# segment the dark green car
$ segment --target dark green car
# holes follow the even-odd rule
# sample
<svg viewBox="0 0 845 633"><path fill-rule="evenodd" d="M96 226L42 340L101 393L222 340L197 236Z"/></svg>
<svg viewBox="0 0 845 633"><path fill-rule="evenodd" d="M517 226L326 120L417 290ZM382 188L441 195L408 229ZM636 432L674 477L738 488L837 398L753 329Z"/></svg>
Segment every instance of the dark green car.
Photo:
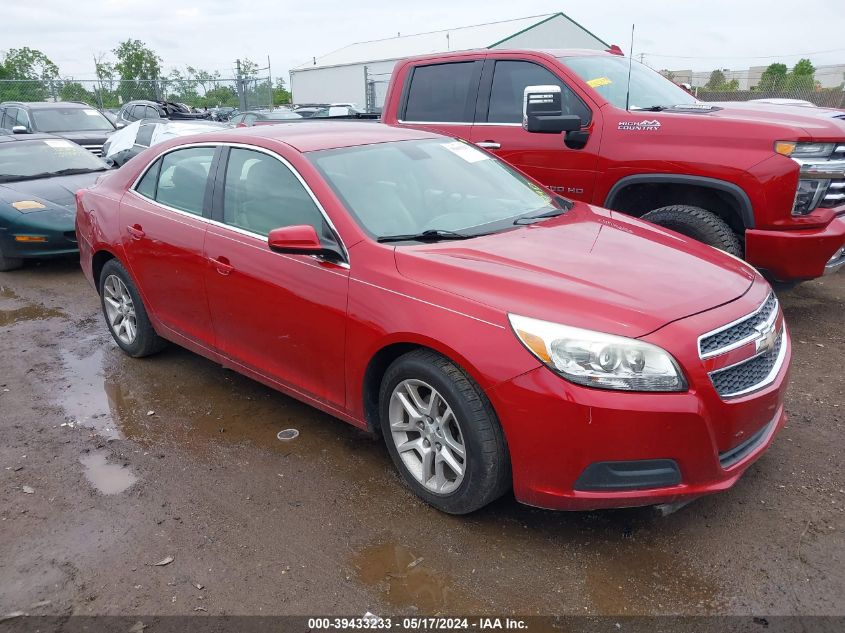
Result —
<svg viewBox="0 0 845 633"><path fill-rule="evenodd" d="M77 190L91 186L108 167L101 159L69 140L46 134L0 135L0 271L12 270L21 266L26 259L64 256L78 253L75 231L75 194Z"/></svg>

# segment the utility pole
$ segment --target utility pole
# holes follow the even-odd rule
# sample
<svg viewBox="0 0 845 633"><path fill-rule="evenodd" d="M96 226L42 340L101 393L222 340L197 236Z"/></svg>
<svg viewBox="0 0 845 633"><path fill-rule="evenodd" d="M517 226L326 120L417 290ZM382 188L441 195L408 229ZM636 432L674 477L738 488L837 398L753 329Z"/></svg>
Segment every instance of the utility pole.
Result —
<svg viewBox="0 0 845 633"><path fill-rule="evenodd" d="M92 53L92 57L95 65L95 72L97 76L99 89L98 92L98 101L100 109L102 110L104 106L103 101L103 91L102 78L100 72L99 65L96 58L96 54Z"/></svg>
<svg viewBox="0 0 845 633"><path fill-rule="evenodd" d="M268 73L268 82L269 102L269 106L271 112L274 108L273 97L274 93L273 86L271 66L269 54L267 57L268 65L267 69Z"/></svg>
<svg viewBox="0 0 845 633"><path fill-rule="evenodd" d="M245 90L244 81L242 77L241 62L238 58L236 61L237 76L236 81L236 85L239 101L239 108L242 112L247 109L246 104Z"/></svg>

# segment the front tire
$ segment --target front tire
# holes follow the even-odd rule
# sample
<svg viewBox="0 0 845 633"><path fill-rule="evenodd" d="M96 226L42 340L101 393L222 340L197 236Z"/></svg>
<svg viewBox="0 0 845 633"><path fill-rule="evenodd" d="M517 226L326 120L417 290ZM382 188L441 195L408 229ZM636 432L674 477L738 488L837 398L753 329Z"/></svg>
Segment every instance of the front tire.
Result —
<svg viewBox="0 0 845 633"><path fill-rule="evenodd" d="M505 439L494 410L483 392L463 370L446 358L430 350L421 349L407 353L393 362L386 372L381 385L379 402L381 428L390 455L406 484L420 497L435 508L450 514L466 514L481 508L504 494L510 487L510 464Z"/></svg>
<svg viewBox="0 0 845 633"><path fill-rule="evenodd" d="M726 222L715 214L702 208L688 205L671 205L651 211L643 215L642 219L672 230L740 258L743 256L741 241Z"/></svg>
<svg viewBox="0 0 845 633"><path fill-rule="evenodd" d="M6 257L0 249L0 272L4 272L14 270L20 268L23 264L23 260L19 258Z"/></svg>
<svg viewBox="0 0 845 633"><path fill-rule="evenodd" d="M157 335L150 321L136 286L130 275L118 260L112 258L104 265L100 276L99 285L102 309L110 332L115 341L124 352L133 357L139 358L159 352L166 346L166 341Z"/></svg>

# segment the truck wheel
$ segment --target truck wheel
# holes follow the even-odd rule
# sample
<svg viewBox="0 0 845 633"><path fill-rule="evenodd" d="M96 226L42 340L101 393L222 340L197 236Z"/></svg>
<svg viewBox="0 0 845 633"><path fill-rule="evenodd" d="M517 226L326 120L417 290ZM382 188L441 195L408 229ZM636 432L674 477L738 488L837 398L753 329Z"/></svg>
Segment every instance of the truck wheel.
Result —
<svg viewBox="0 0 845 633"><path fill-rule="evenodd" d="M713 213L699 207L684 205L673 205L660 208L644 214L642 218L660 226L667 228L738 257L742 257L742 246L741 241L726 222Z"/></svg>
<svg viewBox="0 0 845 633"><path fill-rule="evenodd" d="M19 268L23 265L23 260L19 258L12 258L4 256L2 250L0 250L0 272L5 271L10 271Z"/></svg>
<svg viewBox="0 0 845 633"><path fill-rule="evenodd" d="M420 497L435 508L450 514L465 514L481 508L501 496L510 486L510 463L504 436L493 408L483 392L462 369L443 356L430 350L419 349L400 356L388 369L381 384L379 406L382 431L391 457L405 482Z"/></svg>

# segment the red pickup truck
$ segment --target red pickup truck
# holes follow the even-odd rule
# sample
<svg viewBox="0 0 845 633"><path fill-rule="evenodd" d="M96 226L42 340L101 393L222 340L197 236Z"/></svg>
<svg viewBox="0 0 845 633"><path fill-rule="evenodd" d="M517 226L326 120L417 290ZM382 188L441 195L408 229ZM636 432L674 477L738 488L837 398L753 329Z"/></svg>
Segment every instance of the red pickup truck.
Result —
<svg viewBox="0 0 845 633"><path fill-rule="evenodd" d="M613 52L577 50L532 51L482 50L405 59L395 66L381 118L389 125L428 129L464 139L490 151L560 194L646 219L743 258L778 281L800 281L830 273L845 266L845 113L831 110L766 104L703 104L655 71ZM525 88L559 86L562 116L576 121L564 134L534 134L524 129Z"/></svg>

